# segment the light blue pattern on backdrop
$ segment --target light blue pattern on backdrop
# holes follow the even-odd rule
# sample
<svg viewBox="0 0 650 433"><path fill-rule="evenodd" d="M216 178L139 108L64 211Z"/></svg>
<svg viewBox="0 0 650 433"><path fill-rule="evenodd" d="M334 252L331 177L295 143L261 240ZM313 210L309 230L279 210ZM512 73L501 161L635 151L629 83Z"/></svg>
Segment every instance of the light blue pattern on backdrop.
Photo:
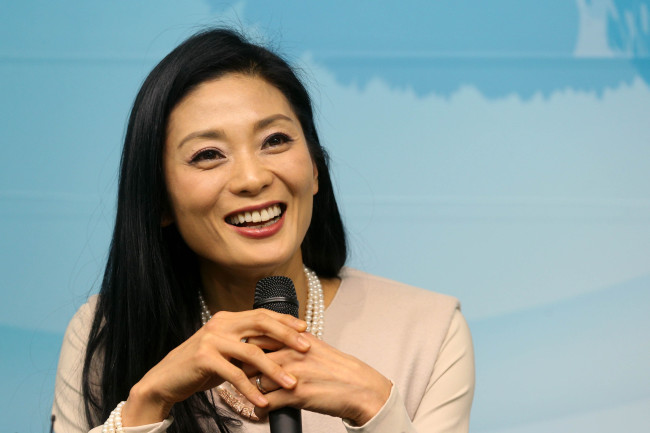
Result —
<svg viewBox="0 0 650 433"><path fill-rule="evenodd" d="M0 3L0 127L3 132L0 172L0 276L0 384L0 432L46 432L59 344L67 321L89 293L98 289L112 225L120 145L130 104L145 74L170 48L204 24L233 23L280 49L304 70L315 98L322 141L329 147L352 246L351 266L459 297L474 333L477 361L477 386L471 431L495 433L650 431L650 318L650 181L650 0L519 0L267 2L172 1L54 2L32 0Z"/></svg>

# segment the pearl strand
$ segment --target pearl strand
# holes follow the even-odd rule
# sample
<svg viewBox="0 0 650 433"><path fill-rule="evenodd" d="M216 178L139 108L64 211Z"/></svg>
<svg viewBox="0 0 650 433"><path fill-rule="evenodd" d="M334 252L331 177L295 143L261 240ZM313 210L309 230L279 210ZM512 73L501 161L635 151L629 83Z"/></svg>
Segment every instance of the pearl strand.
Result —
<svg viewBox="0 0 650 433"><path fill-rule="evenodd" d="M211 318L212 317L207 306L203 297L200 291L199 292L198 297L201 309L201 319L202 325L205 325Z"/></svg>
<svg viewBox="0 0 650 433"><path fill-rule="evenodd" d="M307 322L307 332L311 333L319 339L323 339L324 323L324 295L321 283L315 272L304 266L304 272L308 282L308 296L305 321ZM204 326L210 320L212 316L200 291L198 295L201 311L201 321Z"/></svg>
<svg viewBox="0 0 650 433"><path fill-rule="evenodd" d="M308 298L305 318L307 323L307 327L306 331L311 333L319 339L323 339L324 321L324 295L321 283L315 272L304 266L304 271L308 281Z"/></svg>
<svg viewBox="0 0 650 433"><path fill-rule="evenodd" d="M102 433L123 433L123 430L121 414L125 401L121 401L117 406L111 413L109 417L102 427Z"/></svg>

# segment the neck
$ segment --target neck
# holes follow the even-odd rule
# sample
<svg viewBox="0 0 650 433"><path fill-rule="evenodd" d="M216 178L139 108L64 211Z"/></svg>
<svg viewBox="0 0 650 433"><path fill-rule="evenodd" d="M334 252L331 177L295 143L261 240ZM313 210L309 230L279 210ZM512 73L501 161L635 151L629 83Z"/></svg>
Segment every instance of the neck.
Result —
<svg viewBox="0 0 650 433"><path fill-rule="evenodd" d="M301 255L297 255L293 260L281 266L264 269L227 269L216 266L212 262L201 261L200 266L201 277L203 285L203 296L211 314L220 311L242 311L252 309L256 284L260 279L270 276L285 276L291 279L294 283L300 307L300 316L304 318L304 309L307 299L307 280L304 273Z"/></svg>

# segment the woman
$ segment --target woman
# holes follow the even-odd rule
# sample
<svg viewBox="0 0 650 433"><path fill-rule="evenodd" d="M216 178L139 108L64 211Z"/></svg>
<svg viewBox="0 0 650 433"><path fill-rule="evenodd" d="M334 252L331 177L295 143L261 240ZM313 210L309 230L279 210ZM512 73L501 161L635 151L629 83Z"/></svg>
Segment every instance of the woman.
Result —
<svg viewBox="0 0 650 433"><path fill-rule="evenodd" d="M267 412L287 406L303 409L304 432L452 432L467 431L473 388L473 357L470 334L453 298L413 288L343 267L346 257L346 241L329 174L326 153L319 143L308 94L289 66L276 55L228 30L209 30L191 37L162 60L145 80L132 108L122 157L116 223L101 291L77 312L66 331L58 369L54 404L55 430L61 433L122 429L126 432L268 432ZM256 282L269 275L284 275L294 280L303 320L264 310L251 310Z"/></svg>

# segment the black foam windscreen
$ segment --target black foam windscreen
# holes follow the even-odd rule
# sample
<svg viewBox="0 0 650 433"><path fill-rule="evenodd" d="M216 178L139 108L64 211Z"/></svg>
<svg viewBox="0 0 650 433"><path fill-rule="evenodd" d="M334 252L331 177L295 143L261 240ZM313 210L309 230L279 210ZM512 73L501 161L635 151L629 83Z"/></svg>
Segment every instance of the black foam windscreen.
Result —
<svg viewBox="0 0 650 433"><path fill-rule="evenodd" d="M290 278L282 276L273 276L260 279L256 285L254 301L254 308L263 308L280 313L287 314L298 317L299 312L298 308L299 306L294 285ZM301 410L291 407L284 407L279 409L274 410L269 413L269 423L271 433L302 433Z"/></svg>
<svg viewBox="0 0 650 433"><path fill-rule="evenodd" d="M290 278L282 276L271 276L260 279L256 286L253 308L263 308L283 314L287 314L298 317L299 306L294 285Z"/></svg>

